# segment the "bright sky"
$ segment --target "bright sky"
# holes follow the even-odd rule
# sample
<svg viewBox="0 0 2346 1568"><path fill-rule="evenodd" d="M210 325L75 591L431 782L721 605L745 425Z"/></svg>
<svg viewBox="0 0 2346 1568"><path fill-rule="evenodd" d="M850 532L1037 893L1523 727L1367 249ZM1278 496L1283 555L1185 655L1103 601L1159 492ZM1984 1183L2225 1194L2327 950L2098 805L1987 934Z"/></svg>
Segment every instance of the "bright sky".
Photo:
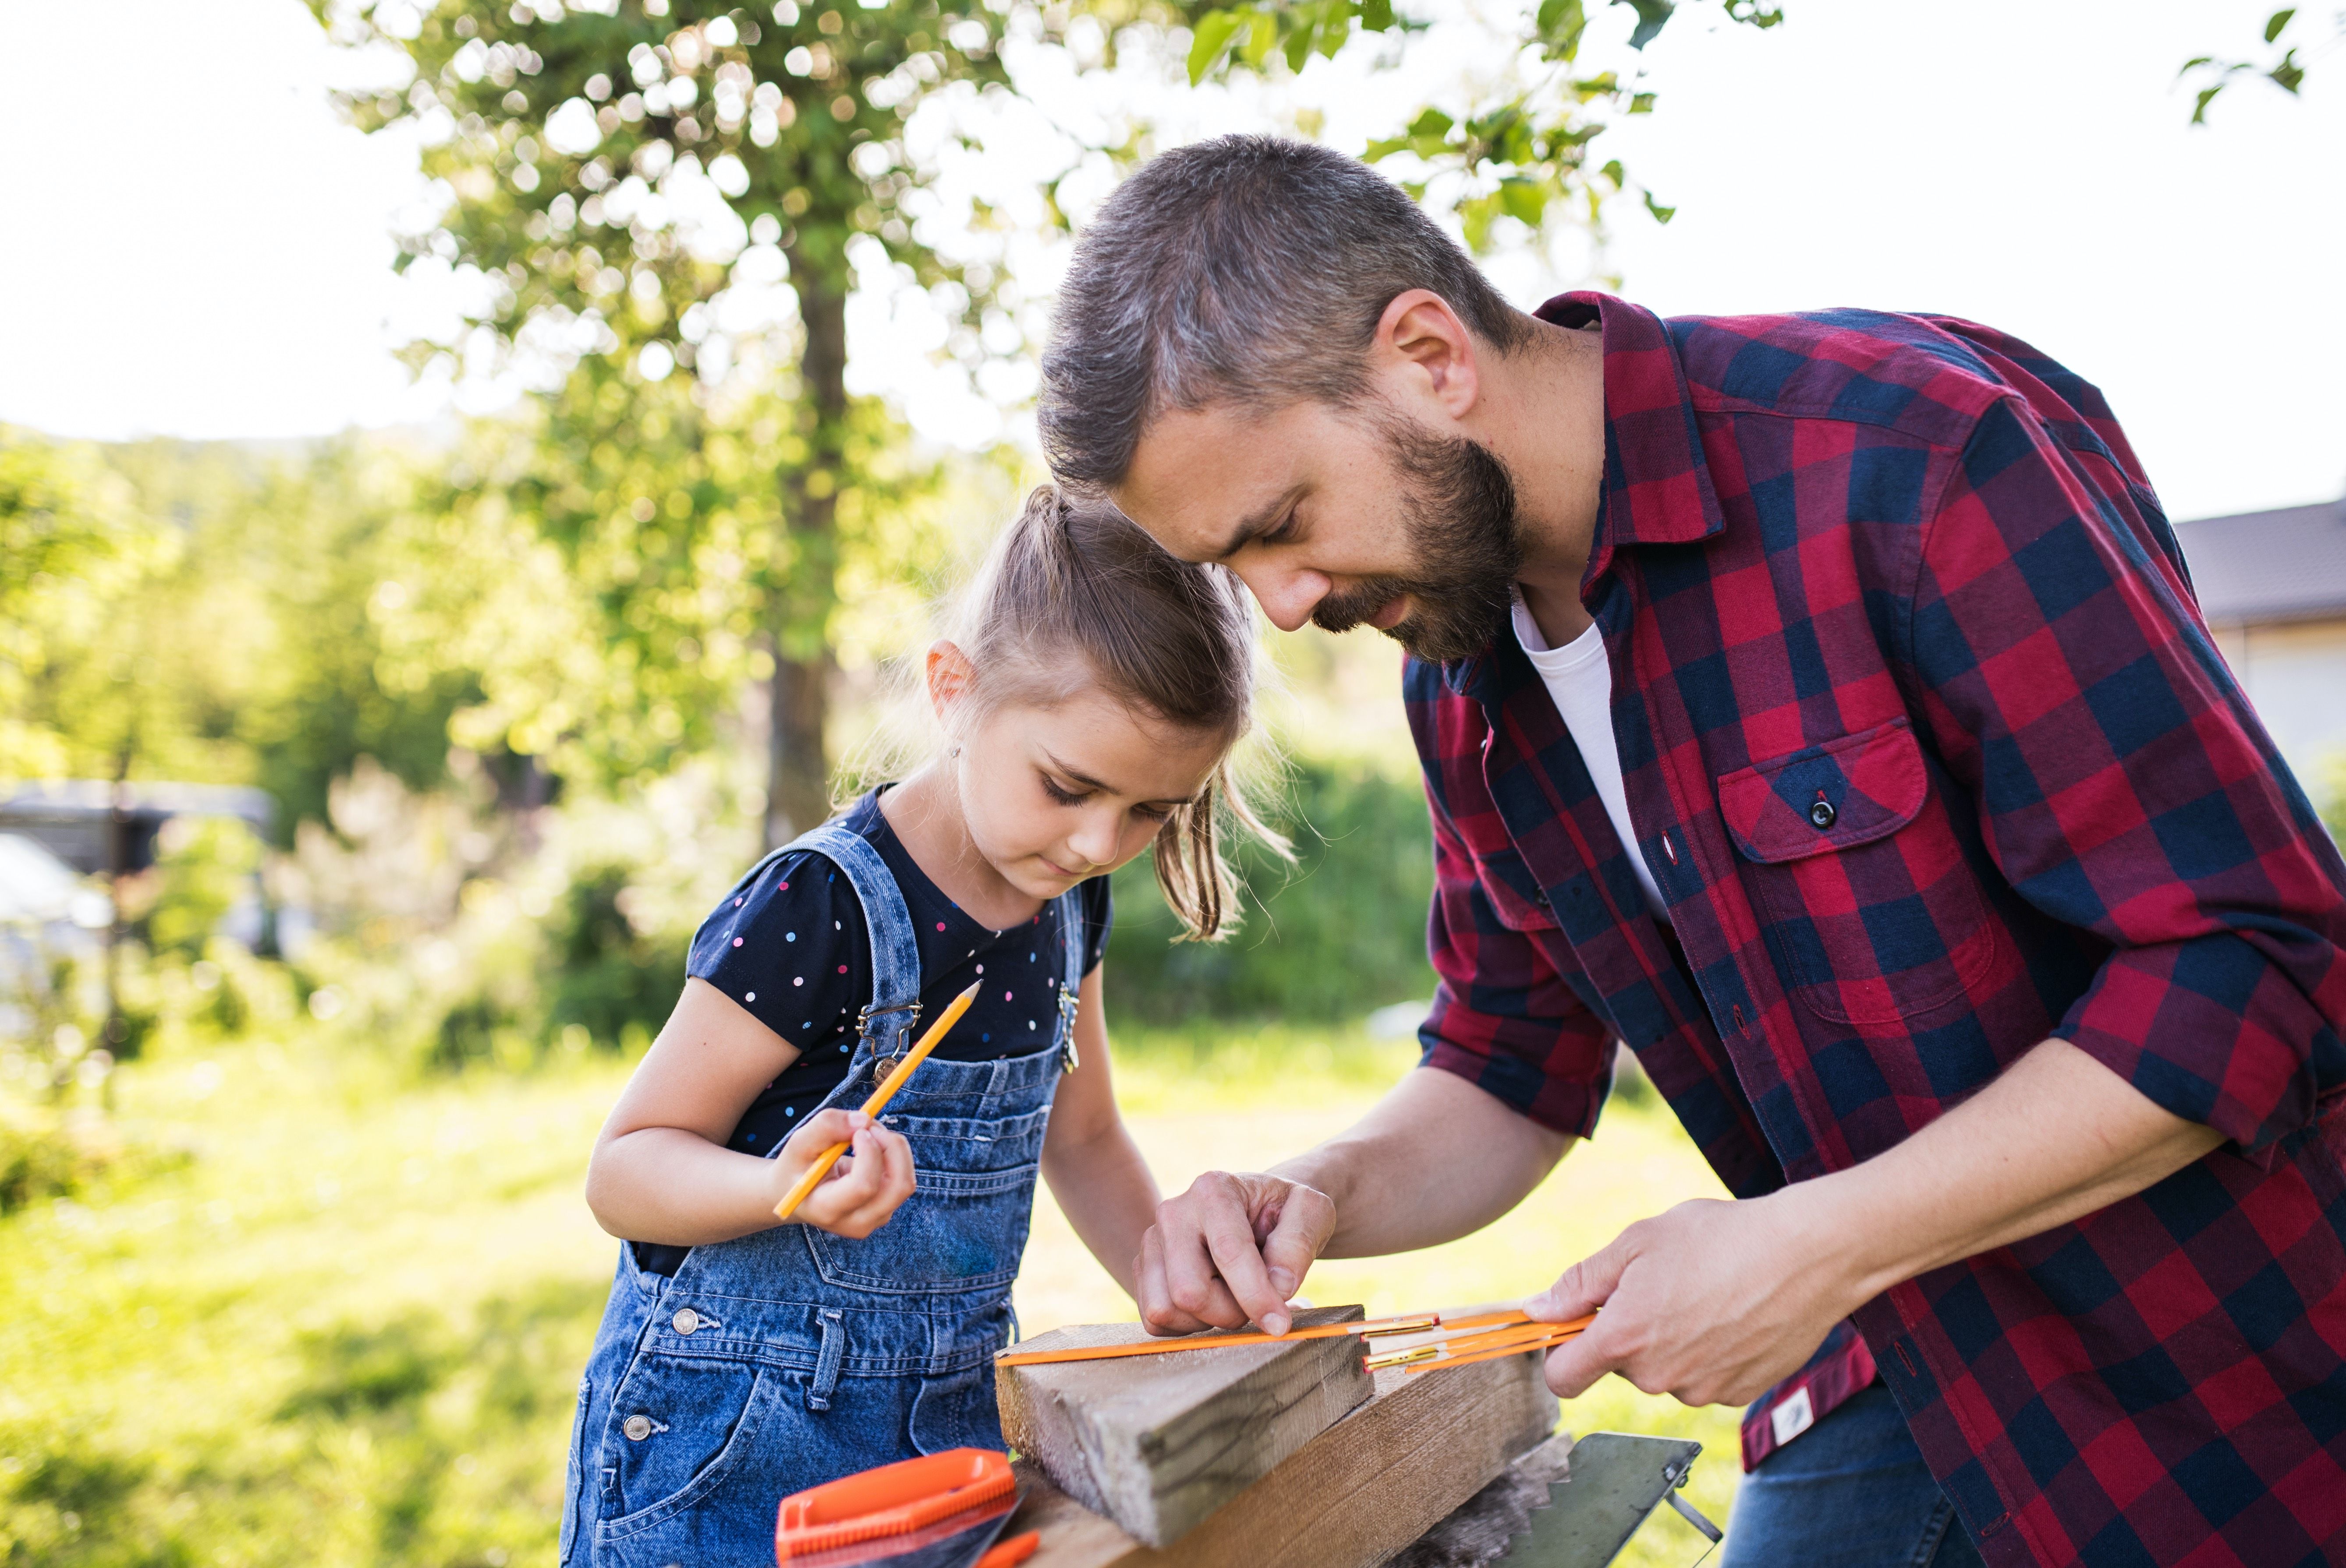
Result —
<svg viewBox="0 0 2346 1568"><path fill-rule="evenodd" d="M1791 20L1770 34L1713 27L1691 6L1646 59L1659 111L1606 142L1679 211L1667 229L1624 209L1607 260L1630 296L1667 312L1749 311L1844 304L1954 311L2015 331L2104 386L2178 517L2330 498L2346 483L2346 53L2331 56L2300 102L2253 81L2234 88L2197 132L2173 76L2184 57L2252 45L2270 0L1973 0L1959 7L1872 0L1783 0ZM345 72L299 0L0 1L0 145L10 147L9 243L0 249L0 420L76 435L291 436L427 417L449 405L445 386L413 386L390 350L434 319L444 297L392 277L389 214L418 195L413 144L342 127L325 103L326 86ZM985 404L925 368L922 331L872 307L856 319L857 383L893 392L927 434L969 443L1006 427ZM1324 109L1331 141L1366 136L1403 96L1345 61L1315 63L1285 94ZM1158 94L1174 137L1267 119L1266 97ZM1416 73L1434 83L1475 68L1476 30L1437 27ZM1519 253L1493 270L1522 303L1577 281Z"/></svg>

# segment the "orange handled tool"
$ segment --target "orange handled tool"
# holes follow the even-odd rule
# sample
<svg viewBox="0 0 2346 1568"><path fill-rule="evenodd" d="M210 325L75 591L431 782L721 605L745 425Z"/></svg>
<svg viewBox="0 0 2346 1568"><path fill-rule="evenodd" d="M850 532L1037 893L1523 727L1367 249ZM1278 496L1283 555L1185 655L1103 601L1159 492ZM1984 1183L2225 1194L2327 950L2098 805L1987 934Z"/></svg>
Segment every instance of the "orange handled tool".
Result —
<svg viewBox="0 0 2346 1568"><path fill-rule="evenodd" d="M818 1486L784 1499L777 1515L776 1543L777 1568L1006 1568L1034 1553L1038 1539L1033 1532L997 1544L995 1539L1017 1505L1016 1485L1006 1454L966 1447L893 1463Z"/></svg>
<svg viewBox="0 0 2346 1568"><path fill-rule="evenodd" d="M932 1050L973 1003L984 982L976 982L957 996L860 1109L867 1115L876 1117ZM843 1141L826 1149L786 1194L774 1211L779 1219L788 1219L852 1145Z"/></svg>

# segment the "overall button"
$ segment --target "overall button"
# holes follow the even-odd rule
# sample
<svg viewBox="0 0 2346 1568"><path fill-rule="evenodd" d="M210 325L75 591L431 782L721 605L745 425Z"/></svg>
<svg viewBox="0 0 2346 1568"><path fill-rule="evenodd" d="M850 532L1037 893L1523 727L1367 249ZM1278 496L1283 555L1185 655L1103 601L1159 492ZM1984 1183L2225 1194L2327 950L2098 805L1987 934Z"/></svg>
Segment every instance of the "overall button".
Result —
<svg viewBox="0 0 2346 1568"><path fill-rule="evenodd" d="M634 1441L642 1441L651 1434L653 1424L648 1417L639 1413L628 1417L623 1424L622 1430L627 1438Z"/></svg>
<svg viewBox="0 0 2346 1568"><path fill-rule="evenodd" d="M678 1334L691 1336L700 1325L701 1319L695 1310L689 1308L684 1308L676 1312L672 1319L672 1326Z"/></svg>
<svg viewBox="0 0 2346 1568"><path fill-rule="evenodd" d="M1820 830L1831 829L1837 818L1837 810L1831 802L1821 799L1815 801L1809 809L1809 817L1813 825Z"/></svg>

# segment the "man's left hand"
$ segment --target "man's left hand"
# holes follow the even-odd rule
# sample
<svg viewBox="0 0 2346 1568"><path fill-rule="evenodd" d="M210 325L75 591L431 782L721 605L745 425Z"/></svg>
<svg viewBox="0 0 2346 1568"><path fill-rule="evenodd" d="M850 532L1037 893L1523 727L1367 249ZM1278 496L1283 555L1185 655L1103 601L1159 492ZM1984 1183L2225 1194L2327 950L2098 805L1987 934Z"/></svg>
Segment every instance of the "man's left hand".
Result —
<svg viewBox="0 0 2346 1568"><path fill-rule="evenodd" d="M1603 1309L1588 1330L1550 1353L1545 1368L1547 1384L1561 1397L1576 1398L1607 1372L1617 1372L1644 1392L1671 1394L1687 1404L1745 1404L1800 1367L1836 1323L1863 1299L1833 1262L1841 1249L1806 1225L1796 1188L1744 1201L1694 1200L1629 1227L1607 1247L1567 1268L1554 1287L1525 1303L1534 1319L1557 1322Z"/></svg>

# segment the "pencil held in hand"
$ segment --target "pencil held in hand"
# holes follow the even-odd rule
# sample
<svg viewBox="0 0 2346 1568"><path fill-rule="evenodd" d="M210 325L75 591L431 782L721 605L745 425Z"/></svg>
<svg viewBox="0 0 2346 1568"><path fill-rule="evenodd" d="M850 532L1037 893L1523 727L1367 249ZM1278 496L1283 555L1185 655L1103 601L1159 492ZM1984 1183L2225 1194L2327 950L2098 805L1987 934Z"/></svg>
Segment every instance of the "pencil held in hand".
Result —
<svg viewBox="0 0 2346 1568"><path fill-rule="evenodd" d="M983 983L974 983L954 999L902 1061L861 1107L864 1115L876 1118L934 1046L971 1006ZM848 1151L851 1144L842 1141L824 1150L782 1199L774 1211L778 1219L787 1220Z"/></svg>

